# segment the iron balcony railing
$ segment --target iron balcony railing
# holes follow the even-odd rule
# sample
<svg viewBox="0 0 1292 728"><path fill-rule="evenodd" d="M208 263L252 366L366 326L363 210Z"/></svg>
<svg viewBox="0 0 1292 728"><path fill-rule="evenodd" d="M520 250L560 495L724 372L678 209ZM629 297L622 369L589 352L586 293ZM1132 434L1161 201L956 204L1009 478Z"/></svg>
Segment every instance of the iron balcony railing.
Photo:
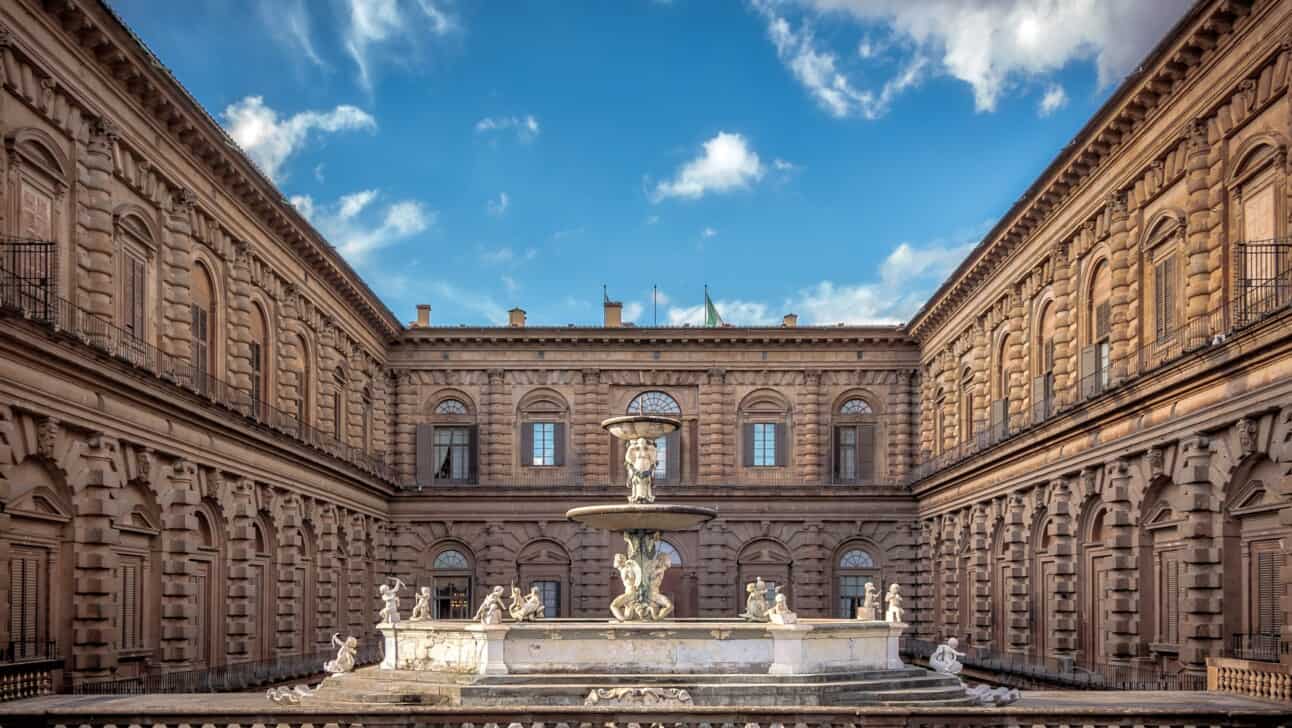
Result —
<svg viewBox="0 0 1292 728"><path fill-rule="evenodd" d="M0 646L0 663L9 663L29 661L55 660L60 658L56 642L51 640L42 640L38 641L12 641Z"/></svg>
<svg viewBox="0 0 1292 728"><path fill-rule="evenodd" d="M337 655L335 649L265 660L236 663L215 667L153 674L135 677L79 682L73 686L72 694L107 694L198 693L237 692L288 681L310 678L323 673L323 664ZM379 663L382 658L382 643L377 642L360 646L355 666L365 666Z"/></svg>
<svg viewBox="0 0 1292 728"><path fill-rule="evenodd" d="M1261 634L1247 634L1243 633L1231 635L1230 644L1225 656L1240 659L1269 662L1280 662L1283 655L1292 654L1292 646L1282 634L1276 632Z"/></svg>
<svg viewBox="0 0 1292 728"><path fill-rule="evenodd" d="M55 248L52 243L26 240L0 239L0 314L18 316L79 341L112 358L170 382L273 431L291 437L389 482L397 481L396 469L379 454L343 443L333 435L300 421L296 415L254 398L246 391L212 375L204 368L167 353L122 328L79 307L56 293Z"/></svg>

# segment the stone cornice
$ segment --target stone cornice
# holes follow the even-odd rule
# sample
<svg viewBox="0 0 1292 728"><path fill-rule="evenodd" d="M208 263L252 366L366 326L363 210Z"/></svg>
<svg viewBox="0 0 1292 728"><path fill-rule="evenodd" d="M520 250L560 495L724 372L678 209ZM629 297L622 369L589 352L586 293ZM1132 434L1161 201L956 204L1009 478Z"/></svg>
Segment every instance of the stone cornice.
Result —
<svg viewBox="0 0 1292 728"><path fill-rule="evenodd" d="M883 344L914 347L916 342L899 327L734 327L714 328L692 327L664 328L629 327L615 328L589 327L464 327L442 327L408 328L394 346L414 346L422 344L590 344L613 345L745 345L762 344L779 346L804 344L854 346Z"/></svg>
<svg viewBox="0 0 1292 728"><path fill-rule="evenodd" d="M942 324L1042 227L1060 206L1086 187L1124 147L1124 141L1157 117L1184 81L1193 78L1204 63L1209 60L1232 38L1236 28L1247 24L1254 2L1250 0L1205 0L1196 4L1174 27L1063 150L906 325L911 335L922 340Z"/></svg>
<svg viewBox="0 0 1292 728"><path fill-rule="evenodd" d="M67 37L71 47L79 47L90 61L115 83L117 91L130 99L225 192L258 219L362 317L383 339L397 335L403 326L342 257L285 198L280 190L252 163L227 134L106 3L96 0L60 0L52 2L35 3Z"/></svg>

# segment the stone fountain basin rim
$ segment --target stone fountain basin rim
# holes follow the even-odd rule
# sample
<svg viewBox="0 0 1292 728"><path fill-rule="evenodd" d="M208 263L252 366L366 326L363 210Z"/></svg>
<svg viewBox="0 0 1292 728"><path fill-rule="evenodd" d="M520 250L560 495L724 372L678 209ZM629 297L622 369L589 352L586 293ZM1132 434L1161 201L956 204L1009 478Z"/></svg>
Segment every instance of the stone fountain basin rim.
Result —
<svg viewBox="0 0 1292 728"><path fill-rule="evenodd" d="M615 504L578 507L568 510L565 517L593 528L615 532L634 530L649 531L679 531L690 530L718 516L717 509L699 506L670 504Z"/></svg>
<svg viewBox="0 0 1292 728"><path fill-rule="evenodd" d="M681 421L676 418L660 415L626 415L606 419L599 423L601 427L621 439L635 439L639 437L655 438L681 429ZM644 432L634 432L638 429L645 430Z"/></svg>

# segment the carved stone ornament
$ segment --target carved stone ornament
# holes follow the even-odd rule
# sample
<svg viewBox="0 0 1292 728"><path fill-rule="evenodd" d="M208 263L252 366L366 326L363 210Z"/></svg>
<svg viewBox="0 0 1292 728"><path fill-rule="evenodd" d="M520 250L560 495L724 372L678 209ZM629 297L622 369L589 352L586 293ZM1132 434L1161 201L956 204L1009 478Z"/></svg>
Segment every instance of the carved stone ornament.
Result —
<svg viewBox="0 0 1292 728"><path fill-rule="evenodd" d="M56 451L59 435L61 431L61 423L59 419L52 417L47 417L40 420L37 429L37 453L46 460L52 461L56 460Z"/></svg>
<svg viewBox="0 0 1292 728"><path fill-rule="evenodd" d="M1207 123L1205 119L1195 119L1190 122L1187 130L1188 140L1188 148L1190 152L1201 152L1206 151L1209 145Z"/></svg>
<svg viewBox="0 0 1292 728"><path fill-rule="evenodd" d="M1259 433L1259 426L1256 420L1246 417L1239 420L1236 425L1239 447L1241 453L1244 458L1256 452Z"/></svg>
<svg viewBox="0 0 1292 728"><path fill-rule="evenodd" d="M1159 447L1154 447L1147 450L1146 459L1149 470L1149 474L1151 479L1159 477L1163 474L1165 469L1164 456L1165 454L1163 449Z"/></svg>
<svg viewBox="0 0 1292 728"><path fill-rule="evenodd" d="M599 688L591 690L584 702L585 706L654 706L677 705L694 705L688 690L679 688L636 687L622 687L618 688Z"/></svg>

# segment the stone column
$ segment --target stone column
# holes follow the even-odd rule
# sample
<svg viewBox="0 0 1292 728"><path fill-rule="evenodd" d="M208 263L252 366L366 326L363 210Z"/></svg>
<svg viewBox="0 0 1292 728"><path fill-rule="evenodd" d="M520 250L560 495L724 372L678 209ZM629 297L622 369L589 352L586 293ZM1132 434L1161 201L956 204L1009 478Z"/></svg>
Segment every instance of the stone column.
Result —
<svg viewBox="0 0 1292 728"><path fill-rule="evenodd" d="M1013 652L1026 653L1029 646L1031 618L1030 609L1026 528L1024 524L1025 501L1020 494L1014 493L1007 497L1002 536L1004 543L1004 556L1006 563L1006 582L1004 591L1008 604L1003 611L1007 618L1006 631L1008 645L1001 647Z"/></svg>
<svg viewBox="0 0 1292 728"><path fill-rule="evenodd" d="M1076 591L1077 563L1074 515L1071 489L1067 478L1059 478L1051 481L1051 502L1053 514L1049 524L1051 551L1055 558L1055 578L1052 597L1052 611L1049 617L1053 650L1057 655L1073 655L1077 649L1077 600Z"/></svg>
<svg viewBox="0 0 1292 728"><path fill-rule="evenodd" d="M113 492L121 486L121 474L118 468L118 443L105 435L96 432L90 436L82 455L85 466L84 484L76 497L76 517L72 523L74 559L72 634L72 654L69 666L77 678L109 678L118 665L113 618L116 613L116 581L114 576L118 563L113 547L119 542L119 535L113 523L119 507ZM48 457L58 450L56 442L65 436L57 419L47 418L39 424L38 438L41 451Z"/></svg>
<svg viewBox="0 0 1292 728"><path fill-rule="evenodd" d="M1008 340L1005 352L1005 363L1008 385L1008 409L1009 423L1011 428L1025 422L1024 417L1031 413L1026 412L1026 397L1028 386L1025 364L1024 344L1027 337L1024 327L1023 289L1021 285L1014 285L1009 295L1009 311L1006 323Z"/></svg>
<svg viewBox="0 0 1292 728"><path fill-rule="evenodd" d="M794 427L797 431L798 448L794 455L802 481L806 483L823 483L828 481L823 472L823 443L829 436L822 412L820 384L821 380L821 370L809 369L804 371L804 382L799 401L800 415L795 417ZM890 444L889 463L893 459L892 445Z"/></svg>
<svg viewBox="0 0 1292 728"><path fill-rule="evenodd" d="M724 438L722 418L723 401L725 396L725 370L718 368L709 369L700 392L700 460L699 467L700 481L707 484L721 483L724 478Z"/></svg>
<svg viewBox="0 0 1292 728"><path fill-rule="evenodd" d="M303 350L300 345L296 328L292 323L299 323L295 299L298 295L293 284L288 284L283 292L276 315L270 324L273 328L266 336L274 338L277 346L275 359L266 365L276 367L275 397L274 404L281 410L288 413L297 413L297 402L303 396L302 377L305 370L303 359Z"/></svg>
<svg viewBox="0 0 1292 728"><path fill-rule="evenodd" d="M571 617L603 617L607 615L609 602L612 598L606 566L613 558L608 547L609 533L592 529L580 524L576 529L571 557L573 588Z"/></svg>
<svg viewBox="0 0 1292 728"><path fill-rule="evenodd" d="M832 616L832 607L829 603L829 594L826 573L830 555L824 544L822 522L813 521L806 524L800 540L794 547L794 564L790 599L792 608L809 615Z"/></svg>
<svg viewBox="0 0 1292 728"><path fill-rule="evenodd" d="M1196 119L1189 125L1186 147L1187 226L1186 231L1187 273L1185 289L1186 309L1185 314L1186 322L1202 320L1210 309L1210 241L1212 224L1211 220L1210 187L1208 178L1210 147L1206 120ZM1191 346L1200 342L1181 342Z"/></svg>
<svg viewBox="0 0 1292 728"><path fill-rule="evenodd" d="M920 530L917 524L911 520L902 520L895 525L896 536L888 552L888 557L894 568L894 573L890 578L899 585L908 605L905 617L908 623L913 625L911 629L912 636L918 636L918 621L921 617L919 608L921 603L918 593L918 581L921 571L917 557L919 546Z"/></svg>
<svg viewBox="0 0 1292 728"><path fill-rule="evenodd" d="M897 374L893 432L892 439L895 444L896 456L890 464L890 474L895 481L901 482L911 470L915 457L912 435L918 424L912 416L914 391L913 380L916 375L915 370L899 370Z"/></svg>
<svg viewBox="0 0 1292 728"><path fill-rule="evenodd" d="M1182 585L1180 663L1191 672L1205 670L1205 657L1217 655L1221 646L1223 620L1222 605L1222 574L1219 536L1221 532L1219 504L1209 473L1213 449L1206 436L1197 436L1180 443L1180 457L1183 464L1178 470L1182 522L1180 529L1184 541Z"/></svg>
<svg viewBox="0 0 1292 728"><path fill-rule="evenodd" d="M990 390L988 365L990 347L988 341L986 323L981 317L974 321L973 347L970 358L973 376L974 406L972 416L974 433L986 433L990 426Z"/></svg>
<svg viewBox="0 0 1292 728"><path fill-rule="evenodd" d="M393 454L400 482L414 483L416 478L415 467L416 448L415 439L416 426L421 418L417 410L418 387L411 373L406 370L394 370L394 394L397 414L395 421Z"/></svg>
<svg viewBox="0 0 1292 728"><path fill-rule="evenodd" d="M1139 241L1142 235L1143 215L1141 203L1133 188L1126 193L1128 205L1130 210L1127 223L1127 240L1126 245L1128 262L1126 296L1127 303L1124 321L1127 351L1125 373L1127 377L1135 377L1139 370L1139 350L1143 340L1140 335L1141 319L1141 311L1145 304L1141 296L1140 282L1143 275L1141 268L1141 255Z"/></svg>
<svg viewBox="0 0 1292 728"><path fill-rule="evenodd" d="M297 635L303 622L306 584L297 584L296 571L302 554L303 538L301 531L303 516L299 495L283 495L277 529L277 597L275 601L277 620L275 627L276 636L276 653L282 655L294 654L297 649ZM300 641L308 643L309 636Z"/></svg>
<svg viewBox="0 0 1292 728"><path fill-rule="evenodd" d="M1128 363L1134 353L1130 348L1129 312L1132 302L1130 296L1130 275L1131 269L1128 228L1128 216L1126 194L1120 190L1109 196L1107 203L1109 218L1110 279L1111 285L1110 310L1110 354L1112 370L1111 381L1115 384L1128 370Z"/></svg>
<svg viewBox="0 0 1292 728"><path fill-rule="evenodd" d="M581 464L584 482L591 484L606 484L610 482L609 451L609 440L607 434L600 426L600 421L611 416L605 396L600 370L590 368L582 371L580 383L576 389L576 402L574 407L576 419L575 435L581 455Z"/></svg>
<svg viewBox="0 0 1292 728"><path fill-rule="evenodd" d="M395 424L395 410L391 393L393 389L392 373L388 370L374 366L375 375L371 383L373 430L371 448L373 453L382 455L390 462L390 450Z"/></svg>
<svg viewBox="0 0 1292 728"><path fill-rule="evenodd" d="M1075 318L1071 293L1071 283L1072 267L1068 258L1069 248L1066 243L1060 243L1054 247L1052 254L1054 273L1053 283L1055 320L1054 347L1055 351L1054 374L1054 384L1055 408L1061 410L1074 400L1075 385L1071 360L1075 329Z"/></svg>
<svg viewBox="0 0 1292 728"><path fill-rule="evenodd" d="M920 566L915 573L915 595L914 634L922 639L934 640L939 636L937 627L941 605L936 604L936 591L934 582L935 542L937 531L937 524L935 519L926 519L920 522L917 550L917 562Z"/></svg>
<svg viewBox="0 0 1292 728"><path fill-rule="evenodd" d="M272 629L272 625L258 624L258 599L249 564L254 556L255 543L254 520L256 509L253 498L254 486L251 480L228 474L224 476L231 492L222 502L228 537L227 635L226 652L231 663L255 660L257 635L263 630Z"/></svg>
<svg viewBox="0 0 1292 728"><path fill-rule="evenodd" d="M940 380L945 398L942 406L936 415L942 418L943 428L943 434L942 453L952 452L958 443L958 427L955 409L956 405L957 377L955 358L949 350L945 350L942 355L943 364L940 375Z"/></svg>
<svg viewBox="0 0 1292 728"><path fill-rule="evenodd" d="M510 405L510 399L507 395L505 373L503 369L488 369L486 395L487 408L486 419L481 425L482 437L478 457L480 462L488 464L482 467L482 474L489 479L508 478L511 474L511 465L510 456L513 451L511 425L514 420L514 411Z"/></svg>
<svg viewBox="0 0 1292 728"><path fill-rule="evenodd" d="M76 221L75 273L75 303L90 314L104 322L115 323L116 317L113 302L115 288L113 224L111 188L114 150L119 131L112 122L100 117L89 125L89 135L84 153L77 163ZM95 341L99 346L107 346L109 341Z"/></svg>
<svg viewBox="0 0 1292 728"><path fill-rule="evenodd" d="M251 377L251 319L252 313L250 271L250 252L247 243L235 242L230 260L226 261L230 274L228 278L228 327L227 368L229 381L247 401L238 403L238 409L245 413L250 412L249 403L252 388Z"/></svg>
<svg viewBox="0 0 1292 728"><path fill-rule="evenodd" d="M1122 457L1107 464L1104 498L1109 508L1104 518L1105 539L1104 544L1110 549L1110 564L1107 580L1106 602L1109 614L1106 653L1115 660L1129 660L1136 657L1139 631L1138 596L1138 566L1135 553L1137 531L1132 514L1131 499L1132 486L1129 463Z"/></svg>
<svg viewBox="0 0 1292 728"><path fill-rule="evenodd" d="M970 587L960 584L958 576L958 553L957 548L959 541L957 537L958 526L956 517L948 515L942 517L941 561L942 597L941 609L943 621L943 636L958 636L960 632L960 589Z"/></svg>
<svg viewBox="0 0 1292 728"><path fill-rule="evenodd" d="M317 424L321 432L330 434L340 442L345 443L345 435L343 431L337 431L335 412L339 394L335 379L335 372L342 360L338 348L341 335L337 330L334 323L330 318L324 317L321 323L319 335L319 370L317 376L318 383L316 400Z"/></svg>
<svg viewBox="0 0 1292 728"><path fill-rule="evenodd" d="M971 511L969 532L970 546L968 583L961 587L971 589L970 597L973 610L971 636L974 645L988 645L998 649L1003 649L1004 645L991 645L992 629L992 581L995 576L992 572L991 548L987 509L983 504L977 504Z"/></svg>
<svg viewBox="0 0 1292 728"><path fill-rule="evenodd" d="M191 190L181 189L173 193L165 218L165 235L161 258L162 284L161 350L176 360L178 364L187 365L192 363L192 315L191 311L193 258L192 218L195 196ZM183 384L190 384L187 372L176 372L176 379Z"/></svg>
<svg viewBox="0 0 1292 728"><path fill-rule="evenodd" d="M371 555L367 552L365 540L365 524L362 516L351 514L350 519L349 537L344 541L343 547L347 556L348 569L344 577L344 589L343 604L347 615L346 622L349 634L358 637L364 634L369 628L366 612L364 608L368 597L365 575L368 570L366 562L371 559Z"/></svg>
<svg viewBox="0 0 1292 728"><path fill-rule="evenodd" d="M935 419L939 414L936 409L936 404L934 399L937 377L930 364L925 376L920 378L920 400L918 408L919 424L918 443L920 454L920 459L931 458L936 451L935 442Z"/></svg>
<svg viewBox="0 0 1292 728"><path fill-rule="evenodd" d="M161 494L160 503L163 517L161 580L162 591L161 628L161 658L167 670L183 670L192 667L193 643L198 637L193 626L196 618L196 586L192 577L191 556L197 549L196 533L197 529L196 511L200 498L196 484L198 474L196 464L180 458L171 468L170 489Z"/></svg>
<svg viewBox="0 0 1292 728"><path fill-rule="evenodd" d="M1218 125L1213 121L1204 123L1206 141L1208 145L1206 182L1208 186L1208 199L1210 214L1203 217L1207 226L1208 267L1210 272L1209 292L1210 296L1208 311L1219 311L1226 302L1227 288L1225 277L1230 268L1225 265L1224 256L1227 248L1236 253L1233 238L1243 238L1242 232L1236 229L1232 237L1227 233L1226 216L1227 205L1238 205L1239 201L1230 201L1227 193L1229 160ZM1288 169L1286 150L1282 150L1282 158L1274 163L1286 169L1286 174L1292 174L1292 169ZM1190 232L1192 229L1192 217L1190 217ZM1289 42L1285 35L1285 48ZM1191 286L1196 290L1199 286Z"/></svg>
<svg viewBox="0 0 1292 728"><path fill-rule="evenodd" d="M332 633L344 631L340 614L340 597L342 593L343 576L340 570L337 556L339 547L337 513L335 507L329 504L318 507L318 547L316 559L317 587L317 607L316 634L306 635L306 650L322 649L330 643Z"/></svg>

